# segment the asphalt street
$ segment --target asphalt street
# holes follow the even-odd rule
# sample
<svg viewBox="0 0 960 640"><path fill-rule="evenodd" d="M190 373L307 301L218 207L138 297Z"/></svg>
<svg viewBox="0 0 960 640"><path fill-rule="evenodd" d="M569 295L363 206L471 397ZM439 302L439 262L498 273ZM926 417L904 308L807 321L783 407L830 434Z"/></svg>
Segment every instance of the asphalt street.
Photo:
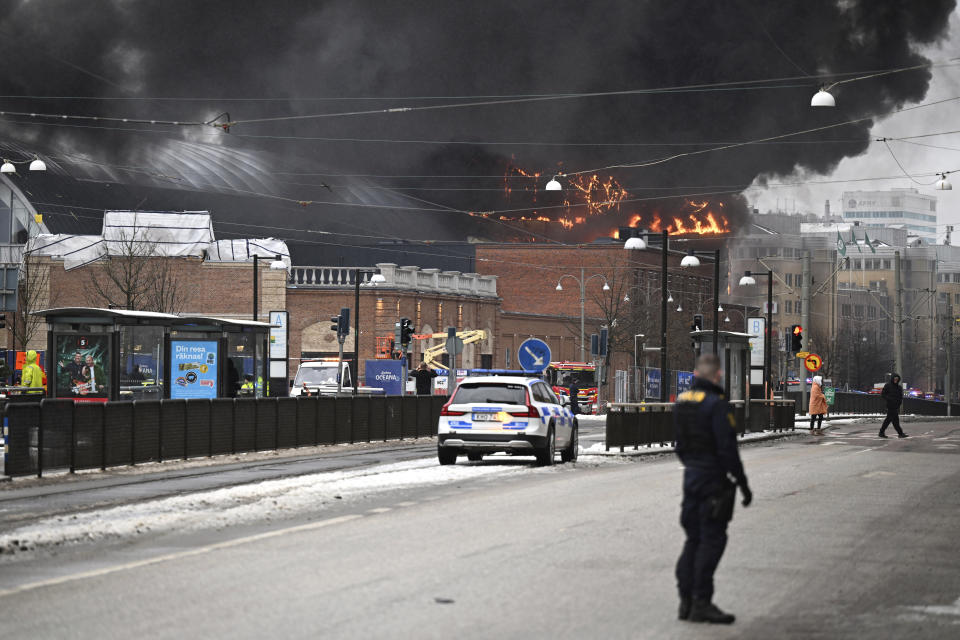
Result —
<svg viewBox="0 0 960 640"><path fill-rule="evenodd" d="M681 469L672 455L631 458L586 455L576 464L531 470L522 459L505 458L458 464L456 482L398 486L370 492L291 517L207 530L176 531L30 552L0 559L0 637L23 638L185 637L402 638L494 637L623 638L960 638L960 562L955 533L960 525L960 421L905 424L912 438L878 440L875 425L842 425L820 438L807 436L747 446L741 450L755 495L754 506L738 510L730 527L731 541L717 575L717 603L739 616L733 627L708 627L675 621L674 562L683 540L678 522ZM419 474L441 473L441 467L425 464Z"/></svg>

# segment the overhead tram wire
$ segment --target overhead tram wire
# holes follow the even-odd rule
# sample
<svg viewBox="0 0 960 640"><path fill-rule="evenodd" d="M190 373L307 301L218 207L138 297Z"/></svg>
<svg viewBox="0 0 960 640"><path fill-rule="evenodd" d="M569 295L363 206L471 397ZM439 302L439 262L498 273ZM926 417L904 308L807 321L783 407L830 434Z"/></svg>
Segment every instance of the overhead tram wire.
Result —
<svg viewBox="0 0 960 640"><path fill-rule="evenodd" d="M711 90L722 90L747 89L764 83L841 78L830 86L886 75L916 70L954 66L960 63L952 60L940 63L930 63L873 71L830 73L767 79L728 81L716 83L704 83L653 88L571 93L527 94L508 94L491 98L469 96L451 97L444 99L469 101L434 105L419 105L381 109L326 113L277 116L230 120L224 122L181 120L154 118L79 115L13 111L0 111L0 115L11 115L50 119L65 119L176 126L214 126L225 128L246 124L368 115L451 109L545 101L578 99L599 97L669 93ZM394 101L418 98L389 98ZM779 88L777 85L764 88Z"/></svg>

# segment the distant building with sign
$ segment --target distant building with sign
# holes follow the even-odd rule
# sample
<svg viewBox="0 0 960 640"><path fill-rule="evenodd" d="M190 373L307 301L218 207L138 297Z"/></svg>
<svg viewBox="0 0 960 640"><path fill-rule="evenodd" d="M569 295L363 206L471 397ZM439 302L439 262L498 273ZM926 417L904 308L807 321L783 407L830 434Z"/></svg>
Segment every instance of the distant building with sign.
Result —
<svg viewBox="0 0 960 640"><path fill-rule="evenodd" d="M845 223L859 221L864 227L886 228L900 224L910 235L920 237L929 244L935 244L937 229L937 197L919 192L912 188L898 188L884 191L845 191L842 195L842 215Z"/></svg>

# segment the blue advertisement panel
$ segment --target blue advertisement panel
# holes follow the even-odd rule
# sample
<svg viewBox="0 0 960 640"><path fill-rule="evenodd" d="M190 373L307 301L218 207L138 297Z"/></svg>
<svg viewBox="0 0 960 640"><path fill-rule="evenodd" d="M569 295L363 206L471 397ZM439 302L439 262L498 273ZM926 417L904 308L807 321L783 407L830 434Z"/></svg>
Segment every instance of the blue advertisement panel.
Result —
<svg viewBox="0 0 960 640"><path fill-rule="evenodd" d="M661 395L661 377L659 369L648 369L646 372L646 380L645 389L647 398L660 399Z"/></svg>
<svg viewBox="0 0 960 640"><path fill-rule="evenodd" d="M218 360L218 341L184 341L178 340L171 343L171 398L217 398Z"/></svg>
<svg viewBox="0 0 960 640"><path fill-rule="evenodd" d="M365 375L364 382L367 387L383 388L385 395L403 395L405 390L405 360L376 360L365 360Z"/></svg>
<svg viewBox="0 0 960 640"><path fill-rule="evenodd" d="M688 372L679 371L676 373L677 377L677 394L681 393L690 389L693 381L693 372Z"/></svg>

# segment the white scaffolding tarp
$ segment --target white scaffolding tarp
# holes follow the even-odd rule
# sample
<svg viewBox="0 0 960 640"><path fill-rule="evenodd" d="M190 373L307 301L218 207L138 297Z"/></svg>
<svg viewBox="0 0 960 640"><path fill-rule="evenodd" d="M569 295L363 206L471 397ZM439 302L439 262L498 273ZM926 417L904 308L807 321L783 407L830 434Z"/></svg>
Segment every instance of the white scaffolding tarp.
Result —
<svg viewBox="0 0 960 640"><path fill-rule="evenodd" d="M210 244L207 250L206 260L212 262L252 262L254 255L258 256L262 259L273 260L278 254L288 269L292 266L288 248L284 241L272 238L264 238L262 239L246 239L220 240Z"/></svg>
<svg viewBox="0 0 960 640"><path fill-rule="evenodd" d="M96 261L104 255L104 245L102 236L58 234L40 234L29 239L25 247L24 256L33 255L47 256L64 259L64 269L69 270Z"/></svg>
<svg viewBox="0 0 960 640"><path fill-rule="evenodd" d="M208 212L161 213L154 212L105 211L103 226L103 238L107 255L149 255L173 257L202 257L208 246L215 241L211 217ZM138 246L146 248L138 251Z"/></svg>

